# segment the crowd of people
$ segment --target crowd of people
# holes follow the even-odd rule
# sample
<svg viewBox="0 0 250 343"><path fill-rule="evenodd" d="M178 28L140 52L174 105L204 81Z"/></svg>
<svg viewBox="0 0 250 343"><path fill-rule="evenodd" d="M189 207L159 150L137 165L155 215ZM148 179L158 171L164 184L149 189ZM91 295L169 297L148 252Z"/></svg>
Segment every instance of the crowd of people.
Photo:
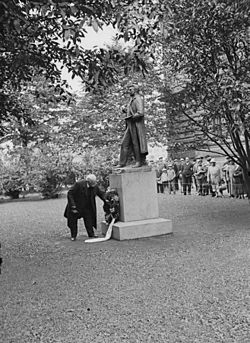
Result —
<svg viewBox="0 0 250 343"><path fill-rule="evenodd" d="M163 193L176 194L176 191L186 195L196 194L202 196L210 195L213 197L220 197L224 196L225 192L232 198L245 198L246 192L242 170L240 166L234 163L230 158L226 158L225 162L220 165L210 156L201 156L191 160L189 157L171 160L159 158L157 162L150 161L150 165L156 170L157 193Z"/></svg>

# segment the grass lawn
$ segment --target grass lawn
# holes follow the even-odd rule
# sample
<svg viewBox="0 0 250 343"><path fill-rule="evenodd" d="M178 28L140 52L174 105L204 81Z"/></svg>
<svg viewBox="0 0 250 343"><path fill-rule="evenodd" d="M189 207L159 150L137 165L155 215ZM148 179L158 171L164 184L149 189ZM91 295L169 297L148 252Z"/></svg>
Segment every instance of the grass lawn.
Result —
<svg viewBox="0 0 250 343"><path fill-rule="evenodd" d="M0 278L1 320L0 342L7 343L98 343L141 342L188 343L250 343L250 299L249 295L250 275L250 208L247 200L175 195L159 195L160 216L173 220L174 234L165 236L129 241L120 241L111 240L103 243L87 244L83 242L87 237L82 221L79 226L79 236L76 242L70 242L70 235L63 215L66 199L35 201L21 201L0 204L0 237L4 262ZM102 204L98 201L98 221L103 219Z"/></svg>

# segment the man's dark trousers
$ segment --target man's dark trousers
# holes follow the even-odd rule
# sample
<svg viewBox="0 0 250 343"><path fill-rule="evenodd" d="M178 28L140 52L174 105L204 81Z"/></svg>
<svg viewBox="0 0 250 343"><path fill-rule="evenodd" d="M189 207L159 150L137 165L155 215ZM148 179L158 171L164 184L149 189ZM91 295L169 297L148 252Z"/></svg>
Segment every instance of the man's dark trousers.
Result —
<svg viewBox="0 0 250 343"><path fill-rule="evenodd" d="M191 188L192 180L192 176L188 176L184 175L182 176L183 188L183 192L185 196L187 193L188 190L188 194L191 194Z"/></svg>
<svg viewBox="0 0 250 343"><path fill-rule="evenodd" d="M90 186L87 190L88 205L84 208L84 212L77 214L71 213L71 214L68 219L68 227L70 228L71 232L71 237L76 237L78 232L78 219L83 218L85 227L87 231L89 237L93 237L94 235L93 227L94 225L93 220L94 214L92 213L93 211L91 207L91 196L93 191L91 187Z"/></svg>
<svg viewBox="0 0 250 343"><path fill-rule="evenodd" d="M93 216L91 212L91 209L88 209L87 213L83 214L85 215L79 214L80 215L72 213L71 213L68 219L68 220L67 224L71 231L71 237L76 237L78 232L78 219L83 218L85 227L87 231L89 237L93 237L94 236L93 225Z"/></svg>

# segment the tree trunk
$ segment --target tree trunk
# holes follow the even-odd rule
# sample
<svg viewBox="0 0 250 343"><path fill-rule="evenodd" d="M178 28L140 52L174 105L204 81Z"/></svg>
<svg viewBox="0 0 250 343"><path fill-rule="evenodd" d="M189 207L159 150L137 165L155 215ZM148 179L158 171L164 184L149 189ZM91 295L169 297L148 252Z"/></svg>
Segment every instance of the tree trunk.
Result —
<svg viewBox="0 0 250 343"><path fill-rule="evenodd" d="M250 202L250 170L244 168L243 171L243 176L246 189L247 195Z"/></svg>

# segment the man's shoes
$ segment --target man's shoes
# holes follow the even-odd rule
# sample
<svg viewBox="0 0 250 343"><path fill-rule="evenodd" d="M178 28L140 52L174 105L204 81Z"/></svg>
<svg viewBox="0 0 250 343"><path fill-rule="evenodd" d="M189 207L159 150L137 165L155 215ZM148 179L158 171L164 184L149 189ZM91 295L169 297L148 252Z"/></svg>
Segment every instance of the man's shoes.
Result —
<svg viewBox="0 0 250 343"><path fill-rule="evenodd" d="M76 237L71 237L71 241L75 241L76 239Z"/></svg>

